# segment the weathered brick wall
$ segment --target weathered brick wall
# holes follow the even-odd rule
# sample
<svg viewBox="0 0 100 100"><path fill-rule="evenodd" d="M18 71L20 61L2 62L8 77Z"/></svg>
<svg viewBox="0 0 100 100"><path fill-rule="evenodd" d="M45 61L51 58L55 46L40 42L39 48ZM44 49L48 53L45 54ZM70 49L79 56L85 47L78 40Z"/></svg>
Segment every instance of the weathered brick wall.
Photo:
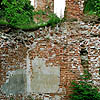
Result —
<svg viewBox="0 0 100 100"><path fill-rule="evenodd" d="M18 35L18 34L12 33L9 35L5 33L3 33L0 37L0 87L0 100L8 100L9 96L7 95L15 95L15 100L20 100L22 99L24 95L25 100L28 100L26 94L30 94L35 99L37 99L50 100L51 97L54 100L68 100L68 96L71 92L70 88L70 84L73 79L78 80L79 76L79 75L83 74L84 67L85 68L87 68L92 75L92 79L95 85L99 87L99 77L100 57L99 59L100 53L100 40L99 38L100 30L98 25L94 25L94 26L86 24L83 22L74 22L72 23L66 22L61 25L61 27L56 27L52 29L51 28L51 27L37 30L37 31L26 33L20 32L19 32L19 36L15 36ZM82 53L82 50L86 51Z"/></svg>
<svg viewBox="0 0 100 100"><path fill-rule="evenodd" d="M66 8L67 12L65 16L67 16L69 18L75 18L80 19L83 15L84 4L84 0L66 0Z"/></svg>
<svg viewBox="0 0 100 100"><path fill-rule="evenodd" d="M66 0L66 4L65 17L70 18L72 18L81 19L83 15L84 4L84 0ZM53 13L54 9L54 0L48 0L50 1L46 0L36 0L34 1L35 5L34 4L35 9L39 10L39 9L52 11ZM55 5L57 5L56 3Z"/></svg>
<svg viewBox="0 0 100 100"><path fill-rule="evenodd" d="M48 10L53 12L54 6L54 1L52 0L35 0L34 2L34 6L36 10L41 10L39 9L44 10Z"/></svg>

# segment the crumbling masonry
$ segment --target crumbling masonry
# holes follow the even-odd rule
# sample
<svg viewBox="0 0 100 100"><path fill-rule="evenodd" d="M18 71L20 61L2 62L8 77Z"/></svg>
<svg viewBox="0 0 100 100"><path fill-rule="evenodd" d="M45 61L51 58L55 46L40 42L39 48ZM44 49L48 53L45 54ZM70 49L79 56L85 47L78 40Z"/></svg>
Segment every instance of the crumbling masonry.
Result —
<svg viewBox="0 0 100 100"><path fill-rule="evenodd" d="M58 0L60 1L56 0L31 0L32 4L36 10L40 10L40 9L44 10L48 10L47 9L53 12L58 15L59 18L60 16L63 17L62 13L63 14L64 11L65 13L66 11L65 16L69 18L73 17L71 18L76 18L80 19L82 17L83 13L84 5L83 7L84 3L84 0ZM65 3L65 12L63 7L64 6Z"/></svg>
<svg viewBox="0 0 100 100"><path fill-rule="evenodd" d="M74 22L65 22L60 25L60 28L58 25L54 28L49 27L41 28L38 30L31 32L26 32L19 30L17 32L15 31L10 32L10 34L6 34L5 31L0 32L0 100L9 100L9 98L14 97L15 100L31 100L28 98L32 97L35 100L69 100L69 97L68 97L71 92L70 88L69 88L72 80L78 80L80 75L84 74L83 73L84 68L88 69L91 74L92 74L91 79L96 86L100 87L100 34L100 25L98 24L90 25L92 24L85 23L81 21L76 21ZM81 5L80 1L76 0L68 0L67 2L68 16L74 17L77 18L82 18L79 16L83 14L80 9Z"/></svg>

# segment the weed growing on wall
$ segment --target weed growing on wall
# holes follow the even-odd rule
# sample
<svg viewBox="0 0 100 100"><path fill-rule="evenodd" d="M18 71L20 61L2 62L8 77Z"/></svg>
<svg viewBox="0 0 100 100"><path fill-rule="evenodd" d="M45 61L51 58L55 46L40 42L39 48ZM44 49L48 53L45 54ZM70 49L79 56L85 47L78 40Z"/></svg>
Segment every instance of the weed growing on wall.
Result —
<svg viewBox="0 0 100 100"><path fill-rule="evenodd" d="M10 100L16 100L12 97L10 97Z"/></svg>
<svg viewBox="0 0 100 100"><path fill-rule="evenodd" d="M81 81L78 82L74 81L72 83L72 87L71 87L73 92L70 96L70 100L100 100L100 93L99 93L97 88L96 87L92 85L92 81L89 81L89 80L91 77L90 73L86 70L84 71L84 75L81 76Z"/></svg>

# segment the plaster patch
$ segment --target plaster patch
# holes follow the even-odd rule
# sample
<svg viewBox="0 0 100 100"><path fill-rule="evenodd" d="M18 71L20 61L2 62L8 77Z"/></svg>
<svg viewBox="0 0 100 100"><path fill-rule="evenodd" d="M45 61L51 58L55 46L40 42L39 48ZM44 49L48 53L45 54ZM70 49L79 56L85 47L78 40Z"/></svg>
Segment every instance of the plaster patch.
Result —
<svg viewBox="0 0 100 100"><path fill-rule="evenodd" d="M25 93L26 82L26 78L25 71L21 69L19 70L17 70L10 74L9 73L9 78L4 84L1 88L2 91L8 95L12 94L17 95L15 94L20 94L21 92L21 94Z"/></svg>
<svg viewBox="0 0 100 100"><path fill-rule="evenodd" d="M54 67L56 66L51 67L51 66L46 67L45 60L46 59L36 57L33 61L32 59L32 71L33 71L32 75L31 84L31 91L37 93L53 93L57 92L58 88L59 90L60 78L60 67L58 66Z"/></svg>

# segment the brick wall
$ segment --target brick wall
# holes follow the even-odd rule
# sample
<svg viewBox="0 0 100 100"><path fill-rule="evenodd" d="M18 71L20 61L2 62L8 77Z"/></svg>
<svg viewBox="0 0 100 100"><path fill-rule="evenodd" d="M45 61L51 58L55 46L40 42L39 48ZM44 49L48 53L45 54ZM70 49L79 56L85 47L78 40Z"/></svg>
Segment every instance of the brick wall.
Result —
<svg viewBox="0 0 100 100"><path fill-rule="evenodd" d="M66 8L65 13L66 11L65 16L68 18L72 18L81 19L83 15L84 4L83 6L84 2L84 0L66 0ZM37 10L42 9L43 10L47 10L48 9L53 12L54 10L54 1L52 0L47 1L49 0L36 0L34 1L35 3L35 7ZM56 3L55 5L57 5Z"/></svg>
<svg viewBox="0 0 100 100"><path fill-rule="evenodd" d="M50 100L51 97L54 100L68 100L68 96L71 92L70 87L72 79L73 80L78 80L79 76L83 73L83 68L88 68L90 73L92 74L92 79L95 85L99 87L100 86L99 81L99 77L100 57L99 59L100 53L100 42L99 35L100 31L99 29L99 25L93 25L95 26L88 25L83 22L72 22L74 23L64 22L66 23L62 23L61 27L56 27L52 29L50 28L52 27L46 27L33 32L25 32L27 33L20 32L20 35L16 36L15 32L11 35L5 34L7 33L2 33L2 35L0 38L0 89L0 100L9 100L9 95L19 100L24 96L25 100L29 100L26 94L31 94L34 99L38 99L40 98L44 100L46 99ZM43 91L42 93L38 93L36 88L38 84L42 85L39 89ZM82 55L81 52L83 49L87 51L86 55ZM29 88L29 84L33 86ZM82 60L86 62L83 64ZM41 66L43 66L44 70L43 70ZM40 74L43 72L45 74ZM52 80L51 84L50 80ZM43 85L43 89L41 88ZM47 86L51 86L50 88ZM40 79L38 78L41 77ZM56 78L57 80L54 79ZM49 82L50 84L47 83ZM33 84L35 83L36 85ZM49 89L51 88L52 90Z"/></svg>
<svg viewBox="0 0 100 100"><path fill-rule="evenodd" d="M67 11L66 16L69 18L75 18L80 19L83 15L83 11L84 7L83 3L84 5L84 0L66 0L66 6L67 10L66 8Z"/></svg>
<svg viewBox="0 0 100 100"><path fill-rule="evenodd" d="M54 6L54 1L52 0L35 0L34 2L34 6L36 10L41 10L39 9L44 10L48 10L53 12Z"/></svg>

